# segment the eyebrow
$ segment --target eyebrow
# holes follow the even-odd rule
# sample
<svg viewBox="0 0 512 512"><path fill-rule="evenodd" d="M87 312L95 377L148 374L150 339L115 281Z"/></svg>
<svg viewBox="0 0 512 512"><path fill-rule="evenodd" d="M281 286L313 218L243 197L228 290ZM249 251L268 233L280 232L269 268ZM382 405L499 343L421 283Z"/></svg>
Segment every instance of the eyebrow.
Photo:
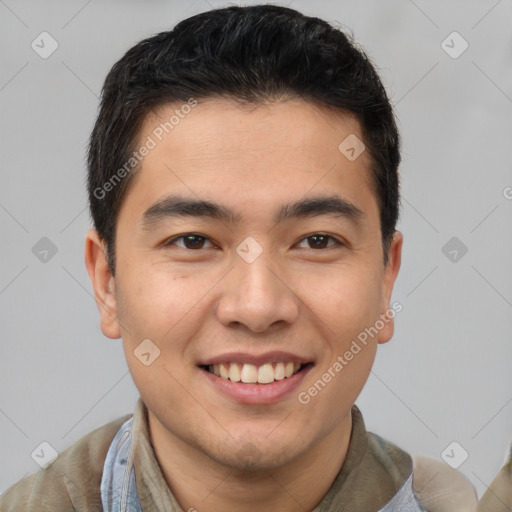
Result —
<svg viewBox="0 0 512 512"><path fill-rule="evenodd" d="M144 230L150 230L163 221L170 218L179 218L190 217L215 219L230 225L237 225L243 220L242 216L223 205L210 201L204 200L188 199L178 195L167 195L157 201L144 212L141 225ZM336 195L307 198L283 205L278 209L274 217L274 222L278 224L290 219L303 218L324 215L345 218L356 223L364 216L364 212L354 204Z"/></svg>

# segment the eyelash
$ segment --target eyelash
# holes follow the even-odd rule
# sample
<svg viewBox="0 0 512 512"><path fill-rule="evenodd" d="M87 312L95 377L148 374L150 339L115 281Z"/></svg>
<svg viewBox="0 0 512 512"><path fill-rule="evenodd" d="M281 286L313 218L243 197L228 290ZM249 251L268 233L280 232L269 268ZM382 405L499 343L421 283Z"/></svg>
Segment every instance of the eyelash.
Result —
<svg viewBox="0 0 512 512"><path fill-rule="evenodd" d="M327 233L317 232L306 236L299 240L299 243L310 238L317 236L326 237L334 241L335 243L331 245L324 248L316 249L311 247L308 249L315 250L320 250L330 248L336 246L342 246L346 245L335 237ZM162 245L164 247L172 246L178 240L183 239L190 236L194 237L201 238L213 244L206 236L196 233L191 232L175 237L164 242ZM178 246L179 247L191 251L199 250L203 249L202 247L199 249L191 249L184 247Z"/></svg>

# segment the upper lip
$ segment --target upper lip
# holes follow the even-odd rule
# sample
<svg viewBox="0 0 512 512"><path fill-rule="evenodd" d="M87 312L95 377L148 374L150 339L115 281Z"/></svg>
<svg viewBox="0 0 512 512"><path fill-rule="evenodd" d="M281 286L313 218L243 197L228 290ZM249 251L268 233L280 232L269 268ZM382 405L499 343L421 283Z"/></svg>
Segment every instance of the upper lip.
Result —
<svg viewBox="0 0 512 512"><path fill-rule="evenodd" d="M289 352L279 351L273 351L257 355L241 352L235 352L225 353L220 355L205 359L199 363L199 366L214 365L224 363L230 363L251 364L258 366L268 363L275 362L281 362L285 363L290 362L305 364L312 362L312 358L306 358Z"/></svg>

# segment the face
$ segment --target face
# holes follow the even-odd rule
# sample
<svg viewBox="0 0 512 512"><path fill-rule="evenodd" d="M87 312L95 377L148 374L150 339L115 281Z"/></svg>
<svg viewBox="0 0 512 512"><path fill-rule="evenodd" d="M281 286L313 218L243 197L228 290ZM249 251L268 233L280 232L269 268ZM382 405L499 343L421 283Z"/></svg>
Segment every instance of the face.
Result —
<svg viewBox="0 0 512 512"><path fill-rule="evenodd" d="M378 343L390 340L394 323L389 313L391 291L400 265L401 235L396 232L384 267L377 200L372 187L369 155L364 151L357 159L348 159L337 146L351 134L363 139L360 124L352 117L336 115L299 99L247 109L227 100L207 100L194 107L161 141L154 130L181 106L168 105L147 117L139 133L140 146L150 137L157 143L144 158L122 203L116 229L116 279L110 277L96 232L87 234L86 259L101 313L103 334L112 338L122 337L126 358L135 383L147 407L153 430L232 468L275 468L300 457L333 435L350 428L350 410L369 375ZM374 326L363 344L361 334Z"/></svg>

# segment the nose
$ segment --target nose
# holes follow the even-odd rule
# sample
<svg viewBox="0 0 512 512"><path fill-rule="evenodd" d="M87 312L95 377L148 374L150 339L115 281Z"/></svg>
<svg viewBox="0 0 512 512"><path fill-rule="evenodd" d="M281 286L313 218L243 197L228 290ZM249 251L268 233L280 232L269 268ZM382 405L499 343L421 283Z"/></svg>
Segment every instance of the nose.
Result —
<svg viewBox="0 0 512 512"><path fill-rule="evenodd" d="M218 320L226 326L243 325L252 332L259 333L281 326L293 324L298 318L300 307L300 301L293 291L289 274L279 267L264 250L257 259L251 262L246 261L241 257L235 256L232 269L223 280L220 297L217 303L216 313Z"/></svg>

